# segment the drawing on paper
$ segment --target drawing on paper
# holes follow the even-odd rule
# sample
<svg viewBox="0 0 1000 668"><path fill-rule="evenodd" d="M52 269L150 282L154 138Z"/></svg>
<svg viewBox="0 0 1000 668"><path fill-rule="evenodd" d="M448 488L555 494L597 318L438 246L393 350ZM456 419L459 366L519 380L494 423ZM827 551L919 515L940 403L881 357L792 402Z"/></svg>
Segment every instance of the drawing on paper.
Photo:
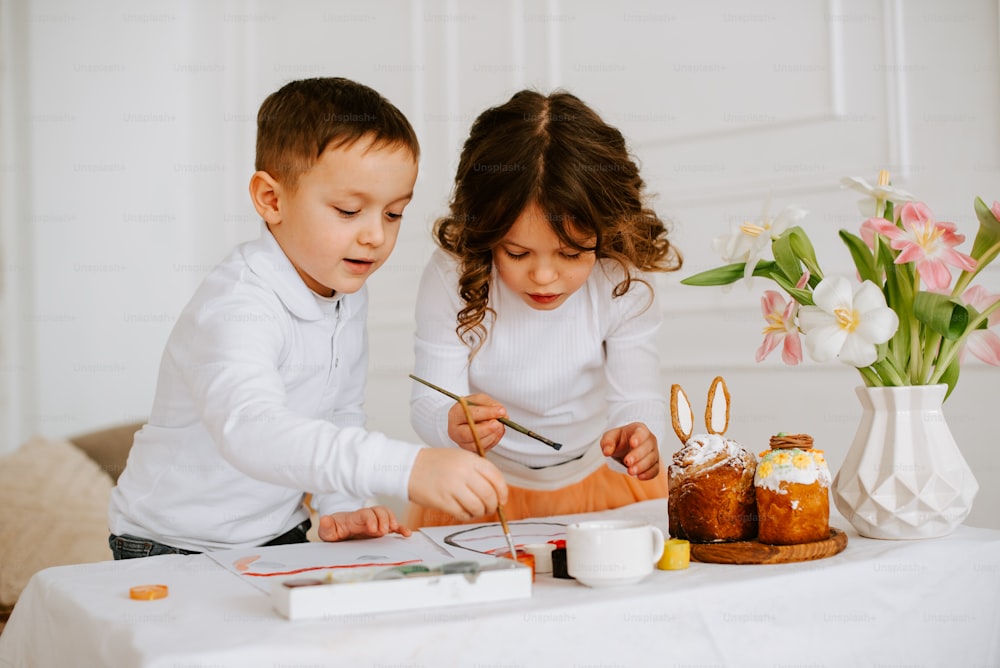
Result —
<svg viewBox="0 0 1000 668"><path fill-rule="evenodd" d="M457 558L466 558L472 555L493 555L509 551L500 523L488 523L486 524L420 528L421 532ZM565 538L566 523L552 521L526 520L508 522L515 547L519 548L529 544L544 543Z"/></svg>

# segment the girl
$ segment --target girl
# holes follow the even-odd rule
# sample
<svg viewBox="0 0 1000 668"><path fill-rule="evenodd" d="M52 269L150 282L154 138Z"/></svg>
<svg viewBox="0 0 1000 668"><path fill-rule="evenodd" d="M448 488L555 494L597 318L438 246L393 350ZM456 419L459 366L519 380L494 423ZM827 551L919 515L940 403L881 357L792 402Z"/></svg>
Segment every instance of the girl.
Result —
<svg viewBox="0 0 1000 668"><path fill-rule="evenodd" d="M596 511L667 496L666 476L657 476L660 466L658 443L665 430L667 410L656 341L660 318L648 272L677 270L682 257L669 242L663 221L644 203L644 183L620 133L571 93L520 91L503 105L486 110L474 123L462 152L449 214L436 222L434 232L438 246L423 274L417 299L416 375L467 398L480 442L511 486L505 513L509 519ZM460 404L415 382L411 399L411 425L427 444L476 450L471 430ZM457 524L462 521L441 512L413 505L409 526ZM564 446L557 451L500 423L496 418L507 417Z"/></svg>

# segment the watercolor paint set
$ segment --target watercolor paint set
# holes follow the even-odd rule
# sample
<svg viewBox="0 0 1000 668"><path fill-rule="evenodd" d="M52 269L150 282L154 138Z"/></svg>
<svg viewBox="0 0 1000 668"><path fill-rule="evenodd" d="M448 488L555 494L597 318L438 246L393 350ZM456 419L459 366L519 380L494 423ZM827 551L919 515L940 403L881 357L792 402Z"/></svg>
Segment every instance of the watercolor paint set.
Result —
<svg viewBox="0 0 1000 668"><path fill-rule="evenodd" d="M276 611L285 618L292 620L418 609L463 604L530 598L532 594L533 568L514 561L504 558L487 561L453 561L434 566L423 564L343 570L319 571L276 578L271 583L271 602Z"/></svg>

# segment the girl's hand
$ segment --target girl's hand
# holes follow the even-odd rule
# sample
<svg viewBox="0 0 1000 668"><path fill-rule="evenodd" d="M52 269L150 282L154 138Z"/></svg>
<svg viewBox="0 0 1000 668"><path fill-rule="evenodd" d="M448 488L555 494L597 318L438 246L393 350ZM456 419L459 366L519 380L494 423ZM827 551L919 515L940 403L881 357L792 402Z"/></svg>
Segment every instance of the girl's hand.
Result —
<svg viewBox="0 0 1000 668"><path fill-rule="evenodd" d="M484 450L488 450L497 444L505 433L505 426L496 420L500 417L506 417L506 411L503 406L487 395L479 393L465 397L474 422L477 434ZM478 454L474 439L465 412L460 404L456 402L448 412L448 435L460 447L471 452Z"/></svg>
<svg viewBox="0 0 1000 668"><path fill-rule="evenodd" d="M603 454L614 459L627 468L628 473L639 480L649 480L655 478L659 472L660 457L656 438L643 423L635 422L627 425L609 430L603 436L601 440L601 446Z"/></svg>
<svg viewBox="0 0 1000 668"><path fill-rule="evenodd" d="M318 534L322 541L332 542L362 537L380 537L390 533L397 533L405 537L411 536L411 531L398 523L392 511L384 506L365 507L355 511L335 513L320 517Z"/></svg>

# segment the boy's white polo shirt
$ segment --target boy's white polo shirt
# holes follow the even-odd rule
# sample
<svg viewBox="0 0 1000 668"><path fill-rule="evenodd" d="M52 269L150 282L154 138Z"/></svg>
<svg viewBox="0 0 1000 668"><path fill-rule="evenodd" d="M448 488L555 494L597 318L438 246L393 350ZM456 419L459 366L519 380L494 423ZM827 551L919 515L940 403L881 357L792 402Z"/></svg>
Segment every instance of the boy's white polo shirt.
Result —
<svg viewBox="0 0 1000 668"><path fill-rule="evenodd" d="M208 275L181 314L169 338L161 362L155 399L148 423L136 435L127 466L112 493L108 523L113 534L132 534L194 551L255 546L287 531L307 517L301 503L303 492L313 492L319 513L358 508L377 493L407 498L409 477L419 446L364 430L364 402L368 353L366 328L367 289L329 299L318 297L305 285L265 225L260 238L239 246Z"/></svg>

